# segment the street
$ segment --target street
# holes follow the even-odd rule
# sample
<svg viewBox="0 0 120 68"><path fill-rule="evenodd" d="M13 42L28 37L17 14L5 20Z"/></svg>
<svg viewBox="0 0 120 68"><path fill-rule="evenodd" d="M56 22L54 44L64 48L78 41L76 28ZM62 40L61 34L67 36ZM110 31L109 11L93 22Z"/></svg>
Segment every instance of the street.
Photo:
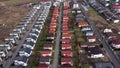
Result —
<svg viewBox="0 0 120 68"><path fill-rule="evenodd" d="M58 17L59 15L58 19L58 23L57 34L55 46L55 49L53 63L53 67L51 68L58 68L59 64L59 49L61 36L61 28L62 16L62 2L60 5L60 9L59 13Z"/></svg>

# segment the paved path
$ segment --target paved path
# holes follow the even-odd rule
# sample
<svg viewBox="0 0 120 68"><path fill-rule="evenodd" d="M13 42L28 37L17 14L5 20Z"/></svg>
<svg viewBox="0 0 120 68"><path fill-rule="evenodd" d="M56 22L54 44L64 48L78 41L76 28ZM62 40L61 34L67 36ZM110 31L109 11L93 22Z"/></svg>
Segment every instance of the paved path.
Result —
<svg viewBox="0 0 120 68"><path fill-rule="evenodd" d="M61 28L62 16L62 2L60 5L60 11L58 17L59 15L58 19L58 23L57 34L55 46L54 54L53 67L51 68L58 68L59 64L59 51L60 47L59 49L60 44L61 32Z"/></svg>

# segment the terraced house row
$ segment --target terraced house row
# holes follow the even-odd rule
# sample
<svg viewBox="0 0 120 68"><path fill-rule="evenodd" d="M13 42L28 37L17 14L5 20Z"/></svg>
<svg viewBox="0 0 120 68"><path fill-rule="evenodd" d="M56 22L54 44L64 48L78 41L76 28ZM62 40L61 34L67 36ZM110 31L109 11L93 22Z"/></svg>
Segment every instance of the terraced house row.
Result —
<svg viewBox="0 0 120 68"><path fill-rule="evenodd" d="M69 33L68 26L68 18L69 20L68 15L69 9L68 11L69 6L65 4L63 6L63 17L62 21L63 19L62 24L62 35L61 40L62 44L61 42L61 48L60 46L61 50L60 53L61 51L60 64L60 68L72 68L73 64L72 59L72 50L71 41L71 37Z"/></svg>
<svg viewBox="0 0 120 68"><path fill-rule="evenodd" d="M53 54L54 49L53 48L55 44L53 43L55 43L56 31L57 27L56 29L57 25L57 21L58 13L58 7L54 7L54 8L51 19L49 26L49 31L47 32L49 32L46 36L46 44L44 44L42 50L40 52L41 55L39 59L39 63L37 68L51 68L52 64L51 62L54 60L53 56L54 52Z"/></svg>

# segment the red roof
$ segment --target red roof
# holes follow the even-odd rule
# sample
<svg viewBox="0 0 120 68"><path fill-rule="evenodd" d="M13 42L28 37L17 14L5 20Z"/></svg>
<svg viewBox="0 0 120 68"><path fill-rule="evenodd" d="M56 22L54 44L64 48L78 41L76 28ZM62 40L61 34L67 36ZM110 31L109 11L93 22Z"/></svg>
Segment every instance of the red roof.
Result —
<svg viewBox="0 0 120 68"><path fill-rule="evenodd" d="M120 4L112 4L112 7L120 7Z"/></svg>
<svg viewBox="0 0 120 68"><path fill-rule="evenodd" d="M67 56L71 56L72 52L70 49L64 49L66 50L62 50L61 53L63 55Z"/></svg>
<svg viewBox="0 0 120 68"><path fill-rule="evenodd" d="M78 26L85 26L89 24L86 22L80 22L79 21Z"/></svg>
<svg viewBox="0 0 120 68"><path fill-rule="evenodd" d="M62 43L70 43L70 39L62 39Z"/></svg>
<svg viewBox="0 0 120 68"><path fill-rule="evenodd" d="M68 14L68 10L63 10L63 14Z"/></svg>
<svg viewBox="0 0 120 68"><path fill-rule="evenodd" d="M62 30L62 33L68 33L68 30ZM64 26L64 28L65 28L65 27Z"/></svg>
<svg viewBox="0 0 120 68"><path fill-rule="evenodd" d="M70 57L62 57L61 60L61 62L72 62L72 58Z"/></svg>
<svg viewBox="0 0 120 68"><path fill-rule="evenodd" d="M40 63L37 68L48 68L48 65L44 63Z"/></svg>
<svg viewBox="0 0 120 68"><path fill-rule="evenodd" d="M71 68L73 67L69 64L64 64L59 67L61 68Z"/></svg>
<svg viewBox="0 0 120 68"><path fill-rule="evenodd" d="M64 6L64 8L63 6L64 10L69 8L67 7L69 6Z"/></svg>
<svg viewBox="0 0 120 68"><path fill-rule="evenodd" d="M55 30L49 30L49 33L55 33Z"/></svg>
<svg viewBox="0 0 120 68"><path fill-rule="evenodd" d="M87 36L87 39L96 39L96 38L95 34L94 36Z"/></svg>
<svg viewBox="0 0 120 68"><path fill-rule="evenodd" d="M64 33L63 32L62 37L70 37L70 36L67 32L66 34Z"/></svg>
<svg viewBox="0 0 120 68"><path fill-rule="evenodd" d="M115 39L117 40L113 40L112 43L113 44L117 44L115 45L120 44L120 39Z"/></svg>
<svg viewBox="0 0 120 68"><path fill-rule="evenodd" d="M41 54L49 54L53 51L49 50L43 50L42 49Z"/></svg>
<svg viewBox="0 0 120 68"><path fill-rule="evenodd" d="M63 47L71 47L71 44L67 43L65 44L60 45Z"/></svg>

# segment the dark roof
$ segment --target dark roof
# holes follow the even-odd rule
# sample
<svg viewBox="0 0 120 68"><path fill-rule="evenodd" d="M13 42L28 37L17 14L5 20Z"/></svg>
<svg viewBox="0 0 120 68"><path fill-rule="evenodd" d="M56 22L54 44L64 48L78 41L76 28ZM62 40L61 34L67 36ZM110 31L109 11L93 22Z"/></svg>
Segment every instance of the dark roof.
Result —
<svg viewBox="0 0 120 68"><path fill-rule="evenodd" d="M93 65L95 65L95 68L113 68L113 65L109 62L97 62Z"/></svg>
<svg viewBox="0 0 120 68"><path fill-rule="evenodd" d="M25 67L18 65L14 65L16 66L10 66L10 68L23 68Z"/></svg>
<svg viewBox="0 0 120 68"><path fill-rule="evenodd" d="M31 41L29 42L25 41L27 42L24 42L24 44L33 46L34 44L35 43Z"/></svg>
<svg viewBox="0 0 120 68"><path fill-rule="evenodd" d="M31 38L35 40L37 39L37 37L33 35L28 35L27 38Z"/></svg>
<svg viewBox="0 0 120 68"><path fill-rule="evenodd" d="M89 25L85 26L80 27L82 28L91 28L91 26Z"/></svg>
<svg viewBox="0 0 120 68"><path fill-rule="evenodd" d="M33 34L39 35L39 32L37 31L32 31L29 33L35 33Z"/></svg>
<svg viewBox="0 0 120 68"><path fill-rule="evenodd" d="M100 49L100 48L96 46L97 47L88 48L84 48L86 52L86 54L90 55L93 54L100 54L104 52Z"/></svg>
<svg viewBox="0 0 120 68"><path fill-rule="evenodd" d="M14 59L16 60L21 61L25 63L27 63L28 59L26 56L19 56Z"/></svg>
<svg viewBox="0 0 120 68"><path fill-rule="evenodd" d="M39 60L39 62L50 62L50 57L40 57Z"/></svg>
<svg viewBox="0 0 120 68"><path fill-rule="evenodd" d="M21 48L20 51L24 51L28 53L29 55L31 53L31 49L29 48Z"/></svg>

